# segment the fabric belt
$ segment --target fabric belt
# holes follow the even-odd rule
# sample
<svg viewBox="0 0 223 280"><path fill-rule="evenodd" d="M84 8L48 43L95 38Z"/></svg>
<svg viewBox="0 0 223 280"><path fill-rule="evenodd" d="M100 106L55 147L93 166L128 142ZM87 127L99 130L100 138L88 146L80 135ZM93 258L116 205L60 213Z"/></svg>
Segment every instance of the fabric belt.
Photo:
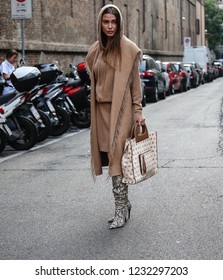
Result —
<svg viewBox="0 0 223 280"><path fill-rule="evenodd" d="M99 103L112 103L112 101L104 101L97 99L96 98L96 102Z"/></svg>

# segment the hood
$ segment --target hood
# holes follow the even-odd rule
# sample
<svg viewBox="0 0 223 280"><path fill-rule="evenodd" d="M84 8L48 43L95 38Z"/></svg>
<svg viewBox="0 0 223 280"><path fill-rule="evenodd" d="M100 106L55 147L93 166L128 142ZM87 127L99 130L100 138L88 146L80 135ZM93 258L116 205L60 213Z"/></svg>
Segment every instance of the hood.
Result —
<svg viewBox="0 0 223 280"><path fill-rule="evenodd" d="M121 13L118 7L112 4L108 4L103 7L102 8L99 13L98 18L98 36L99 44L101 49L103 48L102 41L102 32L101 27L102 15L105 9L110 8L108 7L112 7L116 9L120 15L120 36L121 38L124 34L124 27L123 18Z"/></svg>

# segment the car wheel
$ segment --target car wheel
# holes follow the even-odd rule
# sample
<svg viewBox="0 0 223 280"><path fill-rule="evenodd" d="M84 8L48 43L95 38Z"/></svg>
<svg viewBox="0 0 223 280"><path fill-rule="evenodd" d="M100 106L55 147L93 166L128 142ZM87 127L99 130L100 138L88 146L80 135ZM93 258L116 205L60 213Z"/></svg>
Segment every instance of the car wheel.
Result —
<svg viewBox="0 0 223 280"><path fill-rule="evenodd" d="M189 80L188 86L188 90L192 89L191 88L191 81Z"/></svg>
<svg viewBox="0 0 223 280"><path fill-rule="evenodd" d="M166 99L166 94L167 96L166 92L165 88L166 88L164 84L163 88L162 99Z"/></svg>
<svg viewBox="0 0 223 280"><path fill-rule="evenodd" d="M145 107L146 105L146 95L144 91L143 95L142 100L141 104L142 102L142 107Z"/></svg>
<svg viewBox="0 0 223 280"><path fill-rule="evenodd" d="M172 85L169 89L169 95L171 95L175 94L175 88L173 83Z"/></svg>
<svg viewBox="0 0 223 280"><path fill-rule="evenodd" d="M186 80L183 84L183 91L186 92L187 90L187 82Z"/></svg>
<svg viewBox="0 0 223 280"><path fill-rule="evenodd" d="M181 81L180 86L178 90L178 93L182 93L183 91L183 85Z"/></svg>
<svg viewBox="0 0 223 280"><path fill-rule="evenodd" d="M166 92L166 96L169 96L170 94L170 89L168 87L168 90Z"/></svg>
<svg viewBox="0 0 223 280"><path fill-rule="evenodd" d="M158 89L157 84L153 92L153 94L151 100L153 102L158 102L159 98Z"/></svg>
<svg viewBox="0 0 223 280"><path fill-rule="evenodd" d="M166 97L166 93L163 87L163 92L159 93L159 99L165 99Z"/></svg>
<svg viewBox="0 0 223 280"><path fill-rule="evenodd" d="M165 91L159 94L159 99L163 99L162 100L166 99L166 92Z"/></svg>

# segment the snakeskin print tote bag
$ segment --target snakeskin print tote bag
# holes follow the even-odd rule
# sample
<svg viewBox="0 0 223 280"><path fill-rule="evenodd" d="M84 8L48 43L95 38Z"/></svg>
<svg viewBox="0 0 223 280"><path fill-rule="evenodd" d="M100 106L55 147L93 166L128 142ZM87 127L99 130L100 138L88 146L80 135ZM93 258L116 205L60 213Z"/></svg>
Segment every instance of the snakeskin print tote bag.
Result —
<svg viewBox="0 0 223 280"><path fill-rule="evenodd" d="M158 164L157 141L157 131L148 131L147 126L145 125L140 127L137 123L132 129L131 137L126 139L124 147L124 150L122 158L122 176L123 174L122 182L128 184L135 184L145 180L154 175L158 172Z"/></svg>

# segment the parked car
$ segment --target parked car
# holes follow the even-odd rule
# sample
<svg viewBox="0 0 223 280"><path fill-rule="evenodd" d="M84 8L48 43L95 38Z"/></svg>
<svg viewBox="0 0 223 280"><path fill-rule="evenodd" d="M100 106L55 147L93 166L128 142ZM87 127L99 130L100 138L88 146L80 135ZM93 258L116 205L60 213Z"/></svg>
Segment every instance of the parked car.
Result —
<svg viewBox="0 0 223 280"><path fill-rule="evenodd" d="M195 62L191 62L192 66L193 65L199 76L199 84L204 84L205 80L204 77L204 73L202 69L202 68L199 63Z"/></svg>
<svg viewBox="0 0 223 280"><path fill-rule="evenodd" d="M146 99L149 101L156 102L160 99L165 99L166 96L164 88L164 79L162 74L158 66L155 61L151 56L147 55L143 55L143 58L141 62L139 67L140 75L141 80L143 81L145 85L144 90L146 95Z"/></svg>
<svg viewBox="0 0 223 280"><path fill-rule="evenodd" d="M223 75L223 64L219 61L214 61L214 66L217 70L218 68L219 77L222 77Z"/></svg>
<svg viewBox="0 0 223 280"><path fill-rule="evenodd" d="M191 88L190 77L188 72L185 68L182 62L172 62L176 68L182 78L182 81L181 81L183 85L182 84L183 88L183 91L186 91Z"/></svg>
<svg viewBox="0 0 223 280"><path fill-rule="evenodd" d="M170 79L169 94L174 94L176 92L181 92L183 91L183 87L182 78L179 74L176 68L172 62L162 62L162 69L168 73Z"/></svg>
<svg viewBox="0 0 223 280"><path fill-rule="evenodd" d="M192 64L193 63L186 63L184 64L185 70L186 68L190 76L191 86L191 87L196 88L199 84L199 76L197 72Z"/></svg>
<svg viewBox="0 0 223 280"><path fill-rule="evenodd" d="M222 65L223 68L223 59L218 59L214 61L216 62L220 62Z"/></svg>
<svg viewBox="0 0 223 280"><path fill-rule="evenodd" d="M159 60L157 60L156 63L158 65L160 72L161 72L164 79L164 89L166 93L167 96L169 93L170 80L169 76L167 72L162 70L162 62Z"/></svg>
<svg viewBox="0 0 223 280"><path fill-rule="evenodd" d="M214 68L213 75L213 79L215 79L219 77L219 70L217 66L216 68L213 61L213 70Z"/></svg>

